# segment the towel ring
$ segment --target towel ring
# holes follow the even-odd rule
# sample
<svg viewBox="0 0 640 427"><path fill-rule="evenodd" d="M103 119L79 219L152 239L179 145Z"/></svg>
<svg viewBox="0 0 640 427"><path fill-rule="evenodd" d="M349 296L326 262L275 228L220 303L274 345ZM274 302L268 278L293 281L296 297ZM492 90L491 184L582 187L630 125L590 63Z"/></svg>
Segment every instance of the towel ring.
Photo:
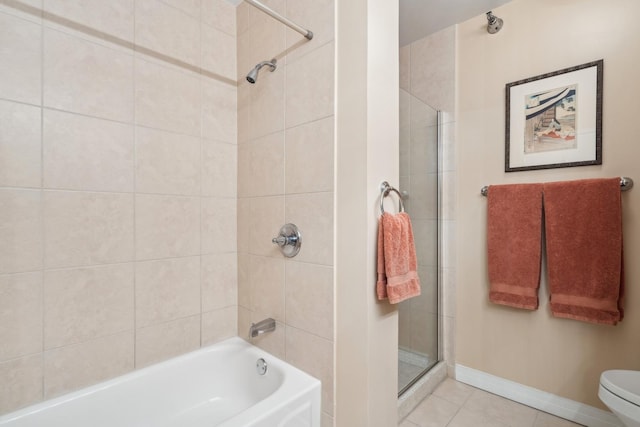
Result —
<svg viewBox="0 0 640 427"><path fill-rule="evenodd" d="M383 204L384 198L388 196L390 192L394 192L398 195L399 199L399 212L404 212L403 197L401 193L396 189L390 185L387 181L381 183L380 190L381 188L380 206L381 214L385 213Z"/></svg>

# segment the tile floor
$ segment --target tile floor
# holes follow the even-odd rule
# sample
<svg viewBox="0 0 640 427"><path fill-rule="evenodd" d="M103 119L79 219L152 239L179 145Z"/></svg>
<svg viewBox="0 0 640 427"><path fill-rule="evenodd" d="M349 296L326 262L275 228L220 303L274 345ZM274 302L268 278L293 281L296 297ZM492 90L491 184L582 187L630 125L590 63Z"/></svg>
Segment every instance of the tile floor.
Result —
<svg viewBox="0 0 640 427"><path fill-rule="evenodd" d="M579 425L532 408L450 379L446 379L433 393L424 400L400 423L398 427L570 427Z"/></svg>

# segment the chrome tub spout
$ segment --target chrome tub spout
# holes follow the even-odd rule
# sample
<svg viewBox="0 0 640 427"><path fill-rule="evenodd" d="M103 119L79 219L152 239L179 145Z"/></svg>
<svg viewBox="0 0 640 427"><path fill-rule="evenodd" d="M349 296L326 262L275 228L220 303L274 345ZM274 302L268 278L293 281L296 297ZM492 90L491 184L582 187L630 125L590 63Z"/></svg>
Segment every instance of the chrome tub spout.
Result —
<svg viewBox="0 0 640 427"><path fill-rule="evenodd" d="M276 321L272 318L268 318L256 323L252 323L249 332L249 337L254 338L265 333L274 331L276 328Z"/></svg>

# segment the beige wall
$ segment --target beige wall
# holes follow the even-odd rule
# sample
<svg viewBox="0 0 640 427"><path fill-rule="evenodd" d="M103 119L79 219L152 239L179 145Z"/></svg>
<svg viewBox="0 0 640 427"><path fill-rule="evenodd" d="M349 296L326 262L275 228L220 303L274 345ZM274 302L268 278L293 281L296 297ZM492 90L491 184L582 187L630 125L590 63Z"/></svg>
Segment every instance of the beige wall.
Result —
<svg viewBox="0 0 640 427"><path fill-rule="evenodd" d="M398 111L398 70L389 59L398 57L398 2L385 0L352 0L337 2L336 79L337 92L336 107L336 227L335 281L336 307L336 426L356 426L387 427L397 424L397 310L386 302L378 302L375 297L376 267L375 247L381 181L398 182Z"/></svg>
<svg viewBox="0 0 640 427"><path fill-rule="evenodd" d="M493 11L506 22L501 32L490 36L485 30L486 18L481 15L458 26L458 234L457 363L588 404L603 407L596 396L600 372L613 368L640 369L640 349L637 338L640 331L640 295L635 284L640 278L640 264L634 261L640 248L640 237L637 218L640 213L640 193L635 189L623 194L624 235L627 291L626 317L617 327L601 326L551 317L545 281L541 283L540 309L530 312L493 305L488 302L486 259L486 199L478 194L482 185L524 182L538 182L627 175L638 180L640 150L636 141L637 101L640 85L636 71L640 65L640 28L635 20L640 13L640 3L634 0L605 1L601 0L517 0ZM504 88L507 83L599 59L604 59L603 165L542 171L504 173Z"/></svg>
<svg viewBox="0 0 640 427"><path fill-rule="evenodd" d="M333 345L334 341L333 304L334 105L334 0L273 0L265 2L269 7L312 30L315 36L311 42L244 2L238 8L238 80L239 84L238 197L239 336L246 338L251 323L271 316L277 320L277 331L251 341L322 380L323 425L333 425ZM294 258L285 258L271 240L285 223L295 223L302 233L301 252ZM276 70L262 69L256 84L250 85L244 76L256 63L274 58L279 62Z"/></svg>
<svg viewBox="0 0 640 427"><path fill-rule="evenodd" d="M8 1L0 3L0 225L0 414L103 380L236 334L236 166L235 9L224 0L178 1L95 1L80 6L80 2L46 0L43 19L42 1Z"/></svg>

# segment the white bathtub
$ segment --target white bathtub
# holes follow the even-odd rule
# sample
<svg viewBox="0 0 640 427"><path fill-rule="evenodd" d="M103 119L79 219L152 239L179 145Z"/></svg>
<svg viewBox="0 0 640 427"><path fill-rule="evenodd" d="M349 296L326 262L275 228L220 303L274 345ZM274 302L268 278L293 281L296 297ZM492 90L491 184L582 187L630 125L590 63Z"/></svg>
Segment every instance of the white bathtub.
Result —
<svg viewBox="0 0 640 427"><path fill-rule="evenodd" d="M236 337L217 344L128 374L0 417L0 426L8 427L246 427L320 427L320 381ZM259 376L255 364L261 357L267 362L267 373Z"/></svg>

